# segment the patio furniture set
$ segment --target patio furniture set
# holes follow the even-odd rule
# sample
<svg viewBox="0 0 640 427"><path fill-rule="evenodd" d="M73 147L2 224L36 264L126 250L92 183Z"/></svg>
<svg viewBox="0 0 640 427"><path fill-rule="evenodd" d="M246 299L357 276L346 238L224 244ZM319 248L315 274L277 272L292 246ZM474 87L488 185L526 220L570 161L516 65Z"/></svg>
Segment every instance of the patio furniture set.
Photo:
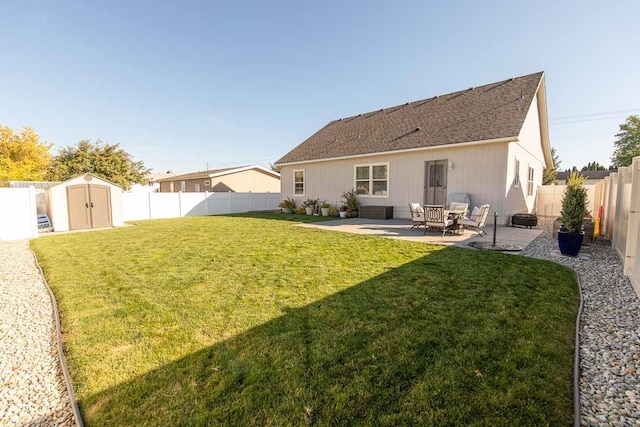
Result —
<svg viewBox="0 0 640 427"><path fill-rule="evenodd" d="M491 207L491 205L487 204L474 208L469 216L467 216L468 208L468 203L451 202L446 210L444 205L422 205L418 203L409 203L413 224L411 228L418 228L424 225L424 235L428 229L442 230L443 238L446 232L450 232L458 234L466 228L475 230L480 236L487 233L483 230Z"/></svg>

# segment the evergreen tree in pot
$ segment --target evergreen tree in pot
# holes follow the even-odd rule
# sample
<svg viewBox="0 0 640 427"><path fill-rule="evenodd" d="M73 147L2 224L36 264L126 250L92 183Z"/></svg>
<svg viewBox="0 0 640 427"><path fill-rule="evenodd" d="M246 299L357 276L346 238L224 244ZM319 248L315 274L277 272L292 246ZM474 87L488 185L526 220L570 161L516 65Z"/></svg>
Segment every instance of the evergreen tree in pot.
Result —
<svg viewBox="0 0 640 427"><path fill-rule="evenodd" d="M558 241L560 252L566 255L577 256L581 248L584 237L584 232L583 223L587 208L587 190L583 185L585 177L574 171L569 177L562 201L562 207L560 219L562 224L558 233Z"/></svg>

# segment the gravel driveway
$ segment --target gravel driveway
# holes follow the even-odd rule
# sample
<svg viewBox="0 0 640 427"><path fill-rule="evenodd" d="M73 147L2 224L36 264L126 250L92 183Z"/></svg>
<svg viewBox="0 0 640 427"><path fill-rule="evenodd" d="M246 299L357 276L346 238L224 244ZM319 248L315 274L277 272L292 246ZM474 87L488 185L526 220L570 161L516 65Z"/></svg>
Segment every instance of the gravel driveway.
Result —
<svg viewBox="0 0 640 427"><path fill-rule="evenodd" d="M68 393L65 386L57 353L53 315L52 301L29 249L28 240L20 241L0 241L0 376L2 383L0 389L0 426L73 426L75 423Z"/></svg>

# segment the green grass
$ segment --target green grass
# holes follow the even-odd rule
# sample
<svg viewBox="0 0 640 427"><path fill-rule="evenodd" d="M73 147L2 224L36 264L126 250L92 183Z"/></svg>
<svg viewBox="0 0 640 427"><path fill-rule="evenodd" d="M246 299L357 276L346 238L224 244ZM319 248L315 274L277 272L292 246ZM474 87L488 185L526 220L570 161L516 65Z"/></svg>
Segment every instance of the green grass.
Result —
<svg viewBox="0 0 640 427"><path fill-rule="evenodd" d="M318 217L259 214L148 221L122 229L44 237L32 241L32 246L57 297L62 315L66 353L75 389L87 425L357 425L570 425L572 418L572 365L574 324L578 301L577 284L573 272L556 264L516 256L296 227L291 221L322 219Z"/></svg>

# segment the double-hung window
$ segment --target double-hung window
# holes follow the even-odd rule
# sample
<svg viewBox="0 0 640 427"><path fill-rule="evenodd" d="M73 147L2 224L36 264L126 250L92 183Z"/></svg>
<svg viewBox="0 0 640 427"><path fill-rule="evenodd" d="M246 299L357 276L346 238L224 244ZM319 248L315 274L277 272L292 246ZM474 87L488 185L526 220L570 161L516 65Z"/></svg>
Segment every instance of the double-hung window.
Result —
<svg viewBox="0 0 640 427"><path fill-rule="evenodd" d="M294 195L303 196L304 196L305 177L304 170L295 170L293 171L294 177Z"/></svg>
<svg viewBox="0 0 640 427"><path fill-rule="evenodd" d="M534 190L534 170L532 167L528 167L528 173L527 192L527 196L533 196Z"/></svg>
<svg viewBox="0 0 640 427"><path fill-rule="evenodd" d="M384 197L388 196L388 175L389 163L382 163L380 164L356 165L355 170L355 188L358 195L380 196Z"/></svg>

